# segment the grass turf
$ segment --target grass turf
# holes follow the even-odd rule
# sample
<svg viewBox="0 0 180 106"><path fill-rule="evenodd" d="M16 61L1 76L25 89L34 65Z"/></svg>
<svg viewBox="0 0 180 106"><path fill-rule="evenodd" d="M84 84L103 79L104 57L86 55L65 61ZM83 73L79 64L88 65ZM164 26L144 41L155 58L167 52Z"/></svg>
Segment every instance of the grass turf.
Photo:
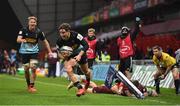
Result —
<svg viewBox="0 0 180 106"><path fill-rule="evenodd" d="M27 92L27 90L25 80L23 75L12 76L3 74L0 74L0 105L104 105L102 106L109 105L107 106L114 105L180 105L180 94L178 97L175 93L174 89L169 89L161 88L161 92L162 94L157 97L147 97L143 100L134 98L135 97L127 97L115 95L107 94L87 94L83 96L79 97L76 97L76 89L74 88L68 91L66 88L69 82L66 78L61 78L59 77L55 78L37 77L36 84L35 84L38 91L37 92L32 94L32 93ZM94 81L99 84L100 84L104 82L98 81Z"/></svg>

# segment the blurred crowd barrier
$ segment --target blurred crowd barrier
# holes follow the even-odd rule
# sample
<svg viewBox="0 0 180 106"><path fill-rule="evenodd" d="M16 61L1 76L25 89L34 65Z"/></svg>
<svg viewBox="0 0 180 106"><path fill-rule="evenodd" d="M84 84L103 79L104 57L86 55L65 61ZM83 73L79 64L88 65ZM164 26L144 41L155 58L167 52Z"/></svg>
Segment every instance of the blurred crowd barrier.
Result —
<svg viewBox="0 0 180 106"><path fill-rule="evenodd" d="M154 86L154 82L153 75L157 69L156 70L156 66L153 64L152 60L133 60L132 71L132 76L131 80L137 80L141 83L146 86L152 87ZM99 62L94 64L92 71L92 79L94 80L98 80L105 81L106 76L110 65L117 69L118 67L119 61L111 61L109 62ZM174 88L174 83L172 75L172 73L169 73L164 80L161 80L160 85L160 87L169 88ZM56 76L63 77L67 77L67 74L63 67L63 65L59 63L57 63L57 65Z"/></svg>
<svg viewBox="0 0 180 106"><path fill-rule="evenodd" d="M146 86L152 87L154 86L154 82L153 75L157 69L155 65L153 64L152 60L133 60L132 69L132 75L131 80L137 80L142 84ZM111 66L115 68L116 69L118 69L119 61L111 61L109 62L100 62L96 63L93 65L92 74L92 79L94 80L98 80L105 81L109 67ZM172 73L169 73L164 80L161 80L160 85L160 87L169 88L174 88L174 83L172 75ZM57 61L56 70L56 76L59 77L64 77L68 78L68 76L64 68L62 63L58 62ZM48 70L47 72L47 68L38 68L36 71L37 76L39 76L43 77L47 76ZM23 68L18 68L18 73L22 75L24 72ZM76 70L73 71L77 71L77 68Z"/></svg>
<svg viewBox="0 0 180 106"><path fill-rule="evenodd" d="M152 87L154 86L154 82L153 75L157 69L156 70L156 66L153 64L152 60L133 60L133 64L132 67L133 71L132 72L132 76L131 80L137 80L141 83L146 86ZM110 65L116 68L118 67L118 63L120 62L116 61L112 61L109 63L99 63L94 65L93 68L92 74L93 76L93 80L100 80L104 81L106 77L106 75ZM160 85L160 87L169 88L174 88L174 83L172 75L172 73L169 73L164 80L161 80Z"/></svg>

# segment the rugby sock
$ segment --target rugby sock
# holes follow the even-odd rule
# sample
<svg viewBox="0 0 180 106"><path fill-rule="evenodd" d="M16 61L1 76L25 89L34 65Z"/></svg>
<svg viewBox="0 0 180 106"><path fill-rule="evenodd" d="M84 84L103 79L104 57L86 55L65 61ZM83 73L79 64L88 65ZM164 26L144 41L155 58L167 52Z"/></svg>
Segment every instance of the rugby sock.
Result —
<svg viewBox="0 0 180 106"><path fill-rule="evenodd" d="M28 78L26 78L27 86L31 85L30 84L30 79Z"/></svg>
<svg viewBox="0 0 180 106"><path fill-rule="evenodd" d="M90 78L86 77L86 81L89 82L90 82Z"/></svg>
<svg viewBox="0 0 180 106"><path fill-rule="evenodd" d="M34 83L30 83L31 87L34 87Z"/></svg>
<svg viewBox="0 0 180 106"><path fill-rule="evenodd" d="M85 89L89 89L88 88L90 84L90 78L88 77L86 77Z"/></svg>
<svg viewBox="0 0 180 106"><path fill-rule="evenodd" d="M174 82L176 90L176 94L178 94L180 92L178 91L179 89L180 80L179 79L175 79L177 80L174 80Z"/></svg>
<svg viewBox="0 0 180 106"><path fill-rule="evenodd" d="M25 77L28 88L30 84L30 80L29 73L28 71L25 71Z"/></svg>
<svg viewBox="0 0 180 106"><path fill-rule="evenodd" d="M86 77L86 81L89 82L90 82L91 77L90 79L91 76L90 73L92 72L88 71L85 75Z"/></svg>
<svg viewBox="0 0 180 106"><path fill-rule="evenodd" d="M78 88L78 89L82 89L83 88L79 81L78 81L74 83L74 86Z"/></svg>
<svg viewBox="0 0 180 106"><path fill-rule="evenodd" d="M160 80L159 79L155 79L156 92L159 94L160 94L160 90L159 86L160 84Z"/></svg>

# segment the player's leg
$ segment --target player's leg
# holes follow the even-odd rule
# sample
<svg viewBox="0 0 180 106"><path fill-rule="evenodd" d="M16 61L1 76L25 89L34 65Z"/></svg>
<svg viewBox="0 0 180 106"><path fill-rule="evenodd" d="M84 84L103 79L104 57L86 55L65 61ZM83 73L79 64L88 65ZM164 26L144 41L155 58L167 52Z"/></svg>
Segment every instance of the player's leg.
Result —
<svg viewBox="0 0 180 106"><path fill-rule="evenodd" d="M86 81L85 88L86 90L89 86L91 78L91 71L88 67L88 61L86 60L88 60L86 55L83 55L81 58L81 59L79 63L82 70L86 77Z"/></svg>
<svg viewBox="0 0 180 106"><path fill-rule="evenodd" d="M147 88L147 93L146 91L147 95L147 96L151 96L154 97L158 96L157 92L153 89L149 88Z"/></svg>
<svg viewBox="0 0 180 106"><path fill-rule="evenodd" d="M160 94L160 90L159 85L160 87L160 81L159 77L161 74L161 73L158 69L153 76L154 76L154 78L156 90L157 93Z"/></svg>
<svg viewBox="0 0 180 106"><path fill-rule="evenodd" d="M16 69L17 65L16 63L17 63L15 60L14 67L14 73L16 76L17 68Z"/></svg>
<svg viewBox="0 0 180 106"><path fill-rule="evenodd" d="M30 64L31 74L30 79L31 77L30 84L31 90L32 92L36 92L37 91L35 87L36 74L36 70L38 66L38 58L37 60L38 54L31 54L29 55L30 57Z"/></svg>
<svg viewBox="0 0 180 106"><path fill-rule="evenodd" d="M80 65L82 70L84 73L86 77L86 81L85 88L86 90L89 86L91 78L91 70L88 68L88 64L86 63L87 64L82 64Z"/></svg>
<svg viewBox="0 0 180 106"><path fill-rule="evenodd" d="M85 80L84 75L82 78L82 75L74 74L80 83L81 83L84 78ZM71 80L67 87L67 90L69 90L74 87L74 84ZM74 68L73 67L73 69L74 69Z"/></svg>
<svg viewBox="0 0 180 106"><path fill-rule="evenodd" d="M73 68L75 74L80 75L84 75L84 73L81 68L79 64L77 64L74 68L73 66L74 70Z"/></svg>
<svg viewBox="0 0 180 106"><path fill-rule="evenodd" d="M176 90L176 94L180 94L180 88L179 87L180 85L179 72L177 67L173 67L172 72L173 77L174 81L175 88Z"/></svg>
<svg viewBox="0 0 180 106"><path fill-rule="evenodd" d="M53 64L52 67L53 74L53 78L57 77L56 76L56 64Z"/></svg>
<svg viewBox="0 0 180 106"><path fill-rule="evenodd" d="M11 62L11 67L10 65L12 75L14 75L15 77L16 73L16 65L14 61L12 64Z"/></svg>
<svg viewBox="0 0 180 106"><path fill-rule="evenodd" d="M95 59L88 59L88 68L92 69L93 63Z"/></svg>
<svg viewBox="0 0 180 106"><path fill-rule="evenodd" d="M81 75L75 74L79 82L83 84L81 85L84 87L83 85L87 84L86 83L86 79L84 75ZM91 81L90 80L90 84L88 89L91 88L97 87L97 84L95 82ZM67 90L69 90L74 87L73 82L71 80L67 87Z"/></svg>
<svg viewBox="0 0 180 106"><path fill-rule="evenodd" d="M120 71L126 76L125 69L126 71L125 66L125 60L124 59L120 59L119 70Z"/></svg>
<svg viewBox="0 0 180 106"><path fill-rule="evenodd" d="M88 93L93 93L93 88L89 88L85 91Z"/></svg>
<svg viewBox="0 0 180 106"><path fill-rule="evenodd" d="M69 89L73 88L73 86L74 86L72 81L71 80L67 87L67 90L71 90Z"/></svg>
<svg viewBox="0 0 180 106"><path fill-rule="evenodd" d="M130 73L132 66L131 68L132 64L132 57L127 57L129 58L124 59L123 68L124 71L125 69L124 73L126 77L130 80L131 78L131 73Z"/></svg>
<svg viewBox="0 0 180 106"><path fill-rule="evenodd" d="M23 54L21 54L21 58L24 69L24 76L26 80L28 91L31 92L30 85L30 78L29 65L30 59L29 55Z"/></svg>
<svg viewBox="0 0 180 106"><path fill-rule="evenodd" d="M48 67L48 73L47 77L51 77L52 71L52 64L49 64Z"/></svg>
<svg viewBox="0 0 180 106"><path fill-rule="evenodd" d="M29 92L30 90L30 75L29 68L29 64L27 63L28 64L24 64L24 73L27 85Z"/></svg>
<svg viewBox="0 0 180 106"><path fill-rule="evenodd" d="M80 83L75 75L73 71L73 65L74 67L77 63L75 59L71 59L69 60L64 62L64 67L71 81L73 82L74 86L78 88L78 91L76 95L79 96L83 95L85 92L83 89L82 85Z"/></svg>
<svg viewBox="0 0 180 106"><path fill-rule="evenodd" d="M96 82L90 81L90 85L89 86L93 88L98 86L96 85L98 84L94 83Z"/></svg>
<svg viewBox="0 0 180 106"><path fill-rule="evenodd" d="M13 66L13 74L15 77L16 73L16 68L17 67Z"/></svg>

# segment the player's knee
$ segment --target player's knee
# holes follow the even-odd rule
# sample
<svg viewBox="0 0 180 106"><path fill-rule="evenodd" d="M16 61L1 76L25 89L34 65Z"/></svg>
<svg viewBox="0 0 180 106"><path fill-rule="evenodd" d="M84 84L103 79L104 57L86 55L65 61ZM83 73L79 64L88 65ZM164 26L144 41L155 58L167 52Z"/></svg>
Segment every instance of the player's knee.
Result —
<svg viewBox="0 0 180 106"><path fill-rule="evenodd" d="M156 73L153 75L154 79L158 79L160 75L159 73Z"/></svg>
<svg viewBox="0 0 180 106"><path fill-rule="evenodd" d="M73 73L73 68L71 67L65 67L65 69L68 75L72 75L74 72Z"/></svg>
<svg viewBox="0 0 180 106"><path fill-rule="evenodd" d="M89 69L87 69L85 73L85 75L86 75L90 76L91 74L91 70Z"/></svg>
<svg viewBox="0 0 180 106"><path fill-rule="evenodd" d="M156 74L153 74L153 78L156 79L157 79L157 78Z"/></svg>
<svg viewBox="0 0 180 106"><path fill-rule="evenodd" d="M38 60L34 59L33 58L30 62L30 66L32 70L35 70L38 66L39 62L38 64Z"/></svg>
<svg viewBox="0 0 180 106"><path fill-rule="evenodd" d="M29 72L29 70L24 70L25 74L28 74Z"/></svg>
<svg viewBox="0 0 180 106"><path fill-rule="evenodd" d="M173 78L175 79L179 79L179 72L177 68L174 68L172 71Z"/></svg>
<svg viewBox="0 0 180 106"><path fill-rule="evenodd" d="M26 71L27 70L28 72L29 68L29 63L25 63L27 64L23 64L24 70Z"/></svg>
<svg viewBox="0 0 180 106"><path fill-rule="evenodd" d="M73 75L73 71L66 70L67 74L69 75Z"/></svg>
<svg viewBox="0 0 180 106"><path fill-rule="evenodd" d="M179 74L175 73L172 74L174 79L177 80L175 79L179 79Z"/></svg>

